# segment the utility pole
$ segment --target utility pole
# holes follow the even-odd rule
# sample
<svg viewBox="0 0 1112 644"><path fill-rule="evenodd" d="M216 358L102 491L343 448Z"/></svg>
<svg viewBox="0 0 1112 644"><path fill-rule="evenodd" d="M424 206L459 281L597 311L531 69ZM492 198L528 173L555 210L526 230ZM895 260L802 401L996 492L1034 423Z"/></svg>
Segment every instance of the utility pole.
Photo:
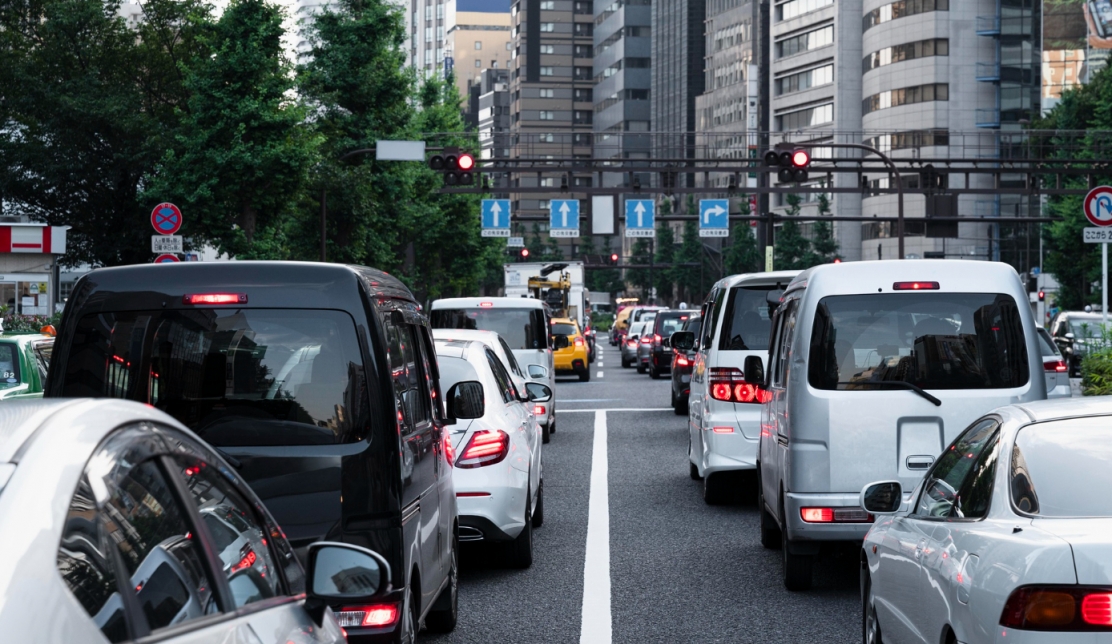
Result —
<svg viewBox="0 0 1112 644"><path fill-rule="evenodd" d="M758 35L754 55L758 63L758 95L759 99L758 120L758 130L760 134L758 150L766 150L771 147L769 133L771 121L770 114L771 107L768 89L770 85L771 51L771 27L771 8L769 0L761 0L756 6L757 13ZM764 212L767 216L765 223L764 246L769 247L774 245L774 220L772 212L770 195L761 193L758 200L758 214ZM758 187L769 187L771 183L770 173L760 172L758 178Z"/></svg>

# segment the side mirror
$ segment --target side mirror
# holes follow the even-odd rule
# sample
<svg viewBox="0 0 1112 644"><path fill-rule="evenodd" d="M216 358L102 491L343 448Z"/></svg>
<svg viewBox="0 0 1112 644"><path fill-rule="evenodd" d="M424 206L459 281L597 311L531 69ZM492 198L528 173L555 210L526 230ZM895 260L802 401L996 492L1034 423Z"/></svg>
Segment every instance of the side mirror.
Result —
<svg viewBox="0 0 1112 644"><path fill-rule="evenodd" d="M895 514L900 510L902 503L902 485L897 481L884 481L867 484L859 494L859 502L862 508L873 515L890 515Z"/></svg>
<svg viewBox="0 0 1112 644"><path fill-rule="evenodd" d="M570 346L569 338L565 335L559 335L555 337L555 348L558 350L564 349Z"/></svg>
<svg viewBox="0 0 1112 644"><path fill-rule="evenodd" d="M766 295L766 302L769 307L769 316L780 306L782 297L784 293L784 289L775 289L767 292Z"/></svg>
<svg viewBox="0 0 1112 644"><path fill-rule="evenodd" d="M470 419L481 418L485 412L485 402L483 386L479 381L466 381L455 384L449 391L447 395L447 413L450 418L459 419Z"/></svg>
<svg viewBox="0 0 1112 644"><path fill-rule="evenodd" d="M744 378L747 383L755 384L764 388L766 383L765 373L762 359L758 356L747 356L744 361Z"/></svg>
<svg viewBox="0 0 1112 644"><path fill-rule="evenodd" d="M392 576L391 568L385 558L372 550L344 543L322 541L308 545L307 566L306 610L318 625L322 624L325 610L329 604L346 603L356 604L371 601L376 597L391 590L390 580Z"/></svg>
<svg viewBox="0 0 1112 644"><path fill-rule="evenodd" d="M530 364L527 368L529 377L535 379L546 379L548 376L548 369L540 365Z"/></svg>
<svg viewBox="0 0 1112 644"><path fill-rule="evenodd" d="M1068 341L1072 342L1075 338L1075 334L1071 332L1067 332L1064 337Z"/></svg>
<svg viewBox="0 0 1112 644"><path fill-rule="evenodd" d="M548 386L538 383L527 383L526 387L528 391L529 401L536 402L546 402L550 400L552 396L552 391Z"/></svg>
<svg viewBox="0 0 1112 644"><path fill-rule="evenodd" d="M695 336L693 332L689 331L678 331L671 334L670 341L672 348L685 352L693 350L695 345Z"/></svg>

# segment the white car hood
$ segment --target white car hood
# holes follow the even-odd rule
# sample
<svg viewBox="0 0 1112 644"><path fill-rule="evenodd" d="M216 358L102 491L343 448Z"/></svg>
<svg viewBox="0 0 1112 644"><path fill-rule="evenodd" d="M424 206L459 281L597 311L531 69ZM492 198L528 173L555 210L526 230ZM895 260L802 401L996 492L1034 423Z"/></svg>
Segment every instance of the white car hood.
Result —
<svg viewBox="0 0 1112 644"><path fill-rule="evenodd" d="M1105 585L1112 584L1112 518L1088 518L1066 519L1040 518L1032 521L1033 527L1054 535L1068 542L1072 548L1078 584L1093 585Z"/></svg>

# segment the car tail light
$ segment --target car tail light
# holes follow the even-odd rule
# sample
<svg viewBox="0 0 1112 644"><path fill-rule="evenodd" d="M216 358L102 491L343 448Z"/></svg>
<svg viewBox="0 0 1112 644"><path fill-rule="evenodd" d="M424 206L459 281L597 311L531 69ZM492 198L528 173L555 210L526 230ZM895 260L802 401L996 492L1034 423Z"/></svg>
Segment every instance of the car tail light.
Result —
<svg viewBox="0 0 1112 644"><path fill-rule="evenodd" d="M802 520L809 523L870 523L874 521L874 516L860 508L849 507L837 508L815 508L801 508L800 512Z"/></svg>
<svg viewBox="0 0 1112 644"><path fill-rule="evenodd" d="M939 290L941 285L937 282L923 281L911 281L907 282L896 282L893 286L893 290Z"/></svg>
<svg viewBox="0 0 1112 644"><path fill-rule="evenodd" d="M480 305L481 308L492 308L493 306L493 302L481 302Z"/></svg>
<svg viewBox="0 0 1112 644"><path fill-rule="evenodd" d="M734 428L731 426L716 426L712 428L713 433L722 434L729 434L734 433Z"/></svg>
<svg viewBox="0 0 1112 644"><path fill-rule="evenodd" d="M1000 622L1002 626L1025 630L1048 631L1112 631L1112 588L1103 587L1063 586L1028 586L1018 588L1011 593L1002 612Z"/></svg>
<svg viewBox="0 0 1112 644"><path fill-rule="evenodd" d="M344 607L335 615L340 627L382 627L394 624L397 619L399 613L397 604L377 604L379 605Z"/></svg>
<svg viewBox="0 0 1112 644"><path fill-rule="evenodd" d="M242 304L247 303L247 294L243 293L205 293L201 294L188 294L183 296L183 303L188 305L207 304Z"/></svg>
<svg viewBox="0 0 1112 644"><path fill-rule="evenodd" d="M1067 372L1068 368L1064 360L1052 360L1044 362L1044 370L1048 373L1062 373Z"/></svg>
<svg viewBox="0 0 1112 644"><path fill-rule="evenodd" d="M637 343L636 339L632 339L627 341L627 346L632 347L636 347Z"/></svg>
<svg viewBox="0 0 1112 644"><path fill-rule="evenodd" d="M535 404L534 409L534 416L543 416L547 413L546 406L541 404Z"/></svg>
<svg viewBox="0 0 1112 644"><path fill-rule="evenodd" d="M507 456L509 449L509 436L506 432L499 430L482 430L473 434L456 462L456 466L462 468L475 468L499 463Z"/></svg>
<svg viewBox="0 0 1112 644"><path fill-rule="evenodd" d="M770 401L772 394L756 385L745 382L743 373L736 368L722 368L714 367L710 369L709 380L712 398L720 401L738 403L764 403Z"/></svg>
<svg viewBox="0 0 1112 644"><path fill-rule="evenodd" d="M451 442L451 438L449 434L445 433L443 440L444 451L449 467L453 466L455 459L455 450Z"/></svg>
<svg viewBox="0 0 1112 644"><path fill-rule="evenodd" d="M654 347L658 347L662 346L662 337L658 334L654 334L652 337L652 342Z"/></svg>
<svg viewBox="0 0 1112 644"><path fill-rule="evenodd" d="M579 346L579 347L583 346L584 342L582 338L581 337L577 337L574 341L575 346Z"/></svg>
<svg viewBox="0 0 1112 644"><path fill-rule="evenodd" d="M685 356L680 354L675 354L675 362L676 366L689 366L690 362Z"/></svg>
<svg viewBox="0 0 1112 644"><path fill-rule="evenodd" d="M645 336L641 338L641 343L646 344L650 344L652 341L652 337L648 336Z"/></svg>

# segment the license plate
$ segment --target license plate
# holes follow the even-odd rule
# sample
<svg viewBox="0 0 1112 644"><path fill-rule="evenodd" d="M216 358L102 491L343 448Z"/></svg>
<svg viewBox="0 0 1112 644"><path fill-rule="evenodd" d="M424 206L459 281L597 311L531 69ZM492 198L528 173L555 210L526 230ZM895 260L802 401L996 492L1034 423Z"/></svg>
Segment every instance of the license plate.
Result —
<svg viewBox="0 0 1112 644"><path fill-rule="evenodd" d="M691 379L691 375L681 375L681 383L685 384L690 383Z"/></svg>

